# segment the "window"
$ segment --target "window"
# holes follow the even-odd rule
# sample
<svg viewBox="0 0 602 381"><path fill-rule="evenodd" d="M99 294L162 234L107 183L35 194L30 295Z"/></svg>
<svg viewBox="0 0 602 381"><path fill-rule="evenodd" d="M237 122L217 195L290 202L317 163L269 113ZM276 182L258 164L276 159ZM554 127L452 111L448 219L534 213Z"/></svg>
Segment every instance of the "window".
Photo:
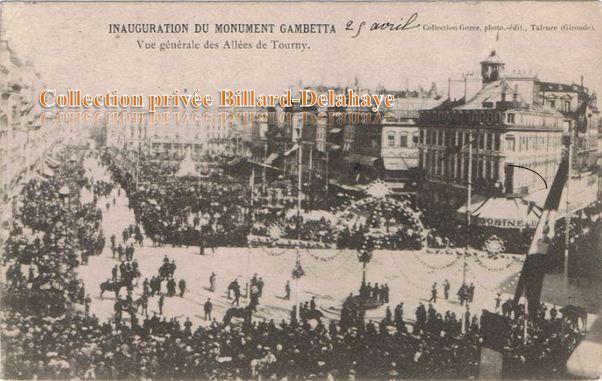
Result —
<svg viewBox="0 0 602 381"><path fill-rule="evenodd" d="M507 113L507 120L508 124L514 124L515 122L515 115L513 113L509 113L508 115Z"/></svg>
<svg viewBox="0 0 602 381"><path fill-rule="evenodd" d="M499 152L501 143L500 140L500 134L494 134L494 150Z"/></svg>
<svg viewBox="0 0 602 381"><path fill-rule="evenodd" d="M550 100L549 102L549 106L552 108L555 108L555 102L554 100Z"/></svg>
<svg viewBox="0 0 602 381"><path fill-rule="evenodd" d="M388 137L388 141L389 147L394 147L395 145L395 136L393 134L389 134Z"/></svg>
<svg viewBox="0 0 602 381"><path fill-rule="evenodd" d="M566 100L568 101L563 101L563 109L565 112L569 112L571 111L570 102L571 101Z"/></svg>
<svg viewBox="0 0 602 381"><path fill-rule="evenodd" d="M400 136L400 146L402 147L406 147L408 146L408 142L407 135L404 134Z"/></svg>

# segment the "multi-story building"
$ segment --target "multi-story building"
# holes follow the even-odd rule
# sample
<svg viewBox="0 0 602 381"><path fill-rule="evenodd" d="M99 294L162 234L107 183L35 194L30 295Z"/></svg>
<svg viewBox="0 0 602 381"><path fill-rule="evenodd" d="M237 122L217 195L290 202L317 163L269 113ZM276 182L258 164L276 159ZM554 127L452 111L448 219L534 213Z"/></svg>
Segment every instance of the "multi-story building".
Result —
<svg viewBox="0 0 602 381"><path fill-rule="evenodd" d="M395 102L393 107L380 114L371 113L367 110L362 111L367 117L361 119L345 132L346 148L347 178L350 183L364 183L379 178L390 183L398 188L403 188L408 179L412 177L418 166L418 146L419 132L416 122L420 116L419 111L430 109L441 103L440 96L433 85L433 90L426 92L412 92L408 91L395 93ZM388 93L392 93L385 90L380 90Z"/></svg>
<svg viewBox="0 0 602 381"><path fill-rule="evenodd" d="M6 224L13 214L18 212L17 203L18 196L24 183L29 177L43 172L46 168L45 160L48 154L55 144L63 138L63 131L56 131L55 124L51 119L42 124L40 105L36 103L37 95L43 86L39 73L35 73L33 66L27 62L23 62L11 48L6 40L0 40L0 245L6 232ZM0 37L5 35L0 28Z"/></svg>
<svg viewBox="0 0 602 381"><path fill-rule="evenodd" d="M181 160L189 149L193 159L198 160L207 155L225 154L236 152L246 156L245 141L251 141L248 137L252 130L251 124L255 123L254 116L246 116L233 113L209 113L201 114L173 111L167 111L154 115L143 113L132 113L127 120L120 118L121 113L107 112L104 116L104 122L106 126L106 139L107 145L131 151L139 150L149 154L153 157L165 160Z"/></svg>
<svg viewBox="0 0 602 381"><path fill-rule="evenodd" d="M536 219L530 215L532 209L529 203L534 201L530 196L546 189L546 185L551 183L557 171L564 145L563 135L568 137L569 131L578 131L579 119L584 117L581 108L591 110L587 117L592 119L597 110L582 86L569 86L544 82L530 76L505 76L504 71L505 65L493 51L490 56L481 63L481 90L474 91L474 79L466 75L463 87L466 93L458 95L458 88L449 91L454 96L432 110L422 111L419 122L420 134L420 167L424 173L426 181L420 196L455 209L466 204L469 183L472 191L472 200L469 209L481 225L504 227L523 227L536 223ZM574 144L574 157L589 157L589 142L585 151L579 144ZM498 219L493 208L483 207L489 199L496 200ZM581 168L590 164L588 158L580 160ZM589 130L591 121L587 121L585 130ZM466 212L466 205L460 210Z"/></svg>

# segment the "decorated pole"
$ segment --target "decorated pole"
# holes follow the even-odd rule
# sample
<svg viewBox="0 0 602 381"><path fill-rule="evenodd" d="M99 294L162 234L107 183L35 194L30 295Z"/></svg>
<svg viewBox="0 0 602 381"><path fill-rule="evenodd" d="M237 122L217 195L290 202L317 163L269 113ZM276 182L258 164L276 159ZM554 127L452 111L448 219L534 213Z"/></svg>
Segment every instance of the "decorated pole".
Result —
<svg viewBox="0 0 602 381"><path fill-rule="evenodd" d="M297 247L297 255L294 267L292 271L292 277L295 282L295 301L296 317L298 321L300 317L300 301L299 299L300 289L299 285L301 277L305 276L305 272L301 264L300 259L300 255Z"/></svg>

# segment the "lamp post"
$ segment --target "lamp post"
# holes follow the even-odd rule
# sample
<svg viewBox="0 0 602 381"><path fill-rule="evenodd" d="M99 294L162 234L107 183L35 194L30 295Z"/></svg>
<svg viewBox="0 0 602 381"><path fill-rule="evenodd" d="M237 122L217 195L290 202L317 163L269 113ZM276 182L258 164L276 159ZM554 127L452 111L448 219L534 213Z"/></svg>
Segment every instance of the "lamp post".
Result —
<svg viewBox="0 0 602 381"><path fill-rule="evenodd" d="M65 213L63 221L64 227L65 240L64 255L66 256L67 247L68 241L68 226L69 214L71 211L71 191L68 185L64 184L58 191L59 196L63 202L64 206L66 203L67 209Z"/></svg>

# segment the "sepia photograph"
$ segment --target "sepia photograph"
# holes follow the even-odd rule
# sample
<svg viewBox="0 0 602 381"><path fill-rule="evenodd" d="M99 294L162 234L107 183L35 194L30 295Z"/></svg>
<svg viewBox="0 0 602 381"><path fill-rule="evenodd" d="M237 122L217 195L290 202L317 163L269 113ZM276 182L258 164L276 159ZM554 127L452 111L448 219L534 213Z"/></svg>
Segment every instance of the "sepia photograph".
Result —
<svg viewBox="0 0 602 381"><path fill-rule="evenodd" d="M602 87L602 9L597 2L143 2L14 1L0 3L0 378L7 380L418 380L594 380L602 378L602 190L600 184L602 129L597 94Z"/></svg>

